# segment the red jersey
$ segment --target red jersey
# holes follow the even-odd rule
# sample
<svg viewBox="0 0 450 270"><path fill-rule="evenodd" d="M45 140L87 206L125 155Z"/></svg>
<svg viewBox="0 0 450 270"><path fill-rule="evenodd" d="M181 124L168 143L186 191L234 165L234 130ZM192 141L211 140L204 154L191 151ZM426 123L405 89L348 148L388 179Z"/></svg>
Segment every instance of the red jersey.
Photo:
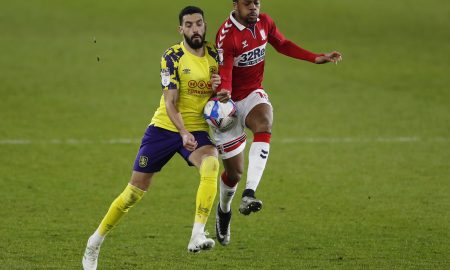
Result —
<svg viewBox="0 0 450 270"><path fill-rule="evenodd" d="M264 72L266 46L268 42L279 52L288 56L295 58L314 62L318 54L313 53L301 48L292 42L286 39L278 30L273 20L266 14L260 14L257 23L251 26L246 27L238 22L233 16L233 11L228 18L221 26L216 36L216 40L219 57L219 74L221 77L221 84L217 89L217 91L224 89L230 90L232 99L238 101L243 99L256 89L262 89L262 84Z"/></svg>

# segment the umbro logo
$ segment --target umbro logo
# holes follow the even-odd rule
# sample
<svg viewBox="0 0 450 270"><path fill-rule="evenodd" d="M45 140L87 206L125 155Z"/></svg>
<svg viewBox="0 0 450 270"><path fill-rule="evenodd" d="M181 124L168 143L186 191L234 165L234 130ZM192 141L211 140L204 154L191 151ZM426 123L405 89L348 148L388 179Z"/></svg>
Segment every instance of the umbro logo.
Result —
<svg viewBox="0 0 450 270"><path fill-rule="evenodd" d="M264 150L261 150L261 152L260 157L264 159L267 159L268 155L269 152Z"/></svg>

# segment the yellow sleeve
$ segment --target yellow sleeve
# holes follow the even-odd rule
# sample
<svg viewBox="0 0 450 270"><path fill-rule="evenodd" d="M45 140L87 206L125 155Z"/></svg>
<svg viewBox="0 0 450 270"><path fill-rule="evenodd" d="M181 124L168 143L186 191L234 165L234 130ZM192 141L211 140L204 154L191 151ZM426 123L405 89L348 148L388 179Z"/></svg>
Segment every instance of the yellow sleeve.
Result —
<svg viewBox="0 0 450 270"><path fill-rule="evenodd" d="M177 57L176 52L171 48L165 52L161 59L161 85L163 90L175 89L179 89L180 85L180 80L178 72L179 61L179 57Z"/></svg>

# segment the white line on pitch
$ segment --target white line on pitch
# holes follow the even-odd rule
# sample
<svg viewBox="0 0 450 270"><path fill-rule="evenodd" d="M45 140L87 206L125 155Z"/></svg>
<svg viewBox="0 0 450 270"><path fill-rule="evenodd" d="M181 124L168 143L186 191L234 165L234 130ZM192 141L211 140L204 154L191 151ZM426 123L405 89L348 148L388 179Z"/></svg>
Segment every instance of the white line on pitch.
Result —
<svg viewBox="0 0 450 270"><path fill-rule="evenodd" d="M61 139L39 140L32 140L12 139L0 140L0 145L27 145L34 144L67 145L72 145L95 144L135 144L140 143L140 139L131 139L122 138L118 139L99 140L77 139Z"/></svg>
<svg viewBox="0 0 450 270"><path fill-rule="evenodd" d="M337 144L342 143L424 143L428 142L437 143L450 143L450 137L435 137L425 138L414 136L405 136L403 137L369 137L365 138L359 137L303 137L281 138L279 139L275 137L273 141L275 143L289 144L300 143L333 143ZM96 144L109 144L113 145L120 144L139 144L141 139L121 138L116 139L101 140L79 139L60 139L40 140L18 139L0 139L0 145L29 145L33 144L54 145L73 145Z"/></svg>
<svg viewBox="0 0 450 270"><path fill-rule="evenodd" d="M371 137L366 138L356 137L306 137L288 138L280 139L279 142L287 144L296 143L416 143L427 142L442 143L446 143L450 142L450 138L440 137L423 138L415 136L405 136L403 137Z"/></svg>

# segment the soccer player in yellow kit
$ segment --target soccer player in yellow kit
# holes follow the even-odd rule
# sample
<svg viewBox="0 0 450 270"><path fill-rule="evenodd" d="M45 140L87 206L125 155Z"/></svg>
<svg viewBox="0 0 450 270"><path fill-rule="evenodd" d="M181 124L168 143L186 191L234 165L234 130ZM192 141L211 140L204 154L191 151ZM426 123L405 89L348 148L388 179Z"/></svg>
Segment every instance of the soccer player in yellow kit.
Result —
<svg viewBox="0 0 450 270"><path fill-rule="evenodd" d="M136 158L131 179L124 191L115 199L96 231L90 237L82 260L82 264L85 270L96 269L100 247L105 237L128 211L133 206L141 200L148 188L155 173L160 171L165 164L172 158L175 153L179 153L187 162L191 166L196 166L200 173L200 182L197 193L194 223L190 240L188 246L188 252L195 252L210 249L215 245L214 240L206 237L205 225L212 208L217 190L217 180L219 168L217 151L208 134L209 127L203 118L203 108L220 82L220 78L217 74L218 66L218 56L214 45L204 41L206 29L202 11L199 7L188 6L181 11L179 15L180 26L179 30L183 37L183 42L170 47L162 57L161 66L161 83L163 91L159 107L156 111L149 126L146 131Z"/></svg>

